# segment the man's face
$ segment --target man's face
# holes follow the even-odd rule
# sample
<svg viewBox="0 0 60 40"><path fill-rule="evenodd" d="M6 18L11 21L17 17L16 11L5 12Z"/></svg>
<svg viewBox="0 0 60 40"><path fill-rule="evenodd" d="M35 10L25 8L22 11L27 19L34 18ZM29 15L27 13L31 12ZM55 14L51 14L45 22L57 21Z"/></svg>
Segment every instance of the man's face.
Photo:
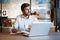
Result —
<svg viewBox="0 0 60 40"><path fill-rule="evenodd" d="M23 11L24 14L29 15L30 13L30 6L26 7L25 7Z"/></svg>

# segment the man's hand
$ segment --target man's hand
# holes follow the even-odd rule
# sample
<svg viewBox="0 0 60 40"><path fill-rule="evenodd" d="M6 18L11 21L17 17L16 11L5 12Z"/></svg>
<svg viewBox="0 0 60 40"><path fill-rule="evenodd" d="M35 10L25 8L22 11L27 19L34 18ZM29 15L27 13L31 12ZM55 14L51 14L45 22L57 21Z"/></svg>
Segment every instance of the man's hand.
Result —
<svg viewBox="0 0 60 40"><path fill-rule="evenodd" d="M30 24L28 27L28 32L30 32L32 26Z"/></svg>
<svg viewBox="0 0 60 40"><path fill-rule="evenodd" d="M12 33L16 33L18 31L16 29L12 29Z"/></svg>

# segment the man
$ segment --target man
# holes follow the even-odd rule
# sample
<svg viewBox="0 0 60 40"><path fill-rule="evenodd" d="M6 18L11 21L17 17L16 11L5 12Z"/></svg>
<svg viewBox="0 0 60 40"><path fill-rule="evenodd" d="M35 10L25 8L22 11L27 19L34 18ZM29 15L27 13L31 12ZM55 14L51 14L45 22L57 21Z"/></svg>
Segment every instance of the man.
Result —
<svg viewBox="0 0 60 40"><path fill-rule="evenodd" d="M17 33L18 29L19 28L21 32L25 31L26 32L30 32L32 22L37 21L37 19L33 16L29 14L31 14L30 11L30 4L26 3L23 3L21 6L22 15L17 16L16 19L14 26L14 30L15 28Z"/></svg>

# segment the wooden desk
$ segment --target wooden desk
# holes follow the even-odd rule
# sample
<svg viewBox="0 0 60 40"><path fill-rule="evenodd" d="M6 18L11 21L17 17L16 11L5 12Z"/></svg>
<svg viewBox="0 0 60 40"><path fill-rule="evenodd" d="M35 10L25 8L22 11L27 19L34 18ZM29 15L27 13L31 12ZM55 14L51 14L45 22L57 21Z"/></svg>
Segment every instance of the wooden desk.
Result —
<svg viewBox="0 0 60 40"><path fill-rule="evenodd" d="M19 34L15 35L11 35L6 33L0 33L0 40L60 40L60 33L51 33L47 36L42 36L30 37L26 37Z"/></svg>

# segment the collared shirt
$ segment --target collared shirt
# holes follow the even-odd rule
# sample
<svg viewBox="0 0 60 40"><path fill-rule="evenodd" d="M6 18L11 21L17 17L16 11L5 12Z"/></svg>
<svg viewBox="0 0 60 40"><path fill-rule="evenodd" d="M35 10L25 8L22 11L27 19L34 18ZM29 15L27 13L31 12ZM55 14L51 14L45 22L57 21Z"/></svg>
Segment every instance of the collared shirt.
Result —
<svg viewBox="0 0 60 40"><path fill-rule="evenodd" d="M18 30L18 26L19 27L21 31L27 30L29 25L31 25L34 21L38 21L37 18L33 17L35 16L30 15L29 18L22 15L20 15L16 17L16 20L14 26L15 29Z"/></svg>

